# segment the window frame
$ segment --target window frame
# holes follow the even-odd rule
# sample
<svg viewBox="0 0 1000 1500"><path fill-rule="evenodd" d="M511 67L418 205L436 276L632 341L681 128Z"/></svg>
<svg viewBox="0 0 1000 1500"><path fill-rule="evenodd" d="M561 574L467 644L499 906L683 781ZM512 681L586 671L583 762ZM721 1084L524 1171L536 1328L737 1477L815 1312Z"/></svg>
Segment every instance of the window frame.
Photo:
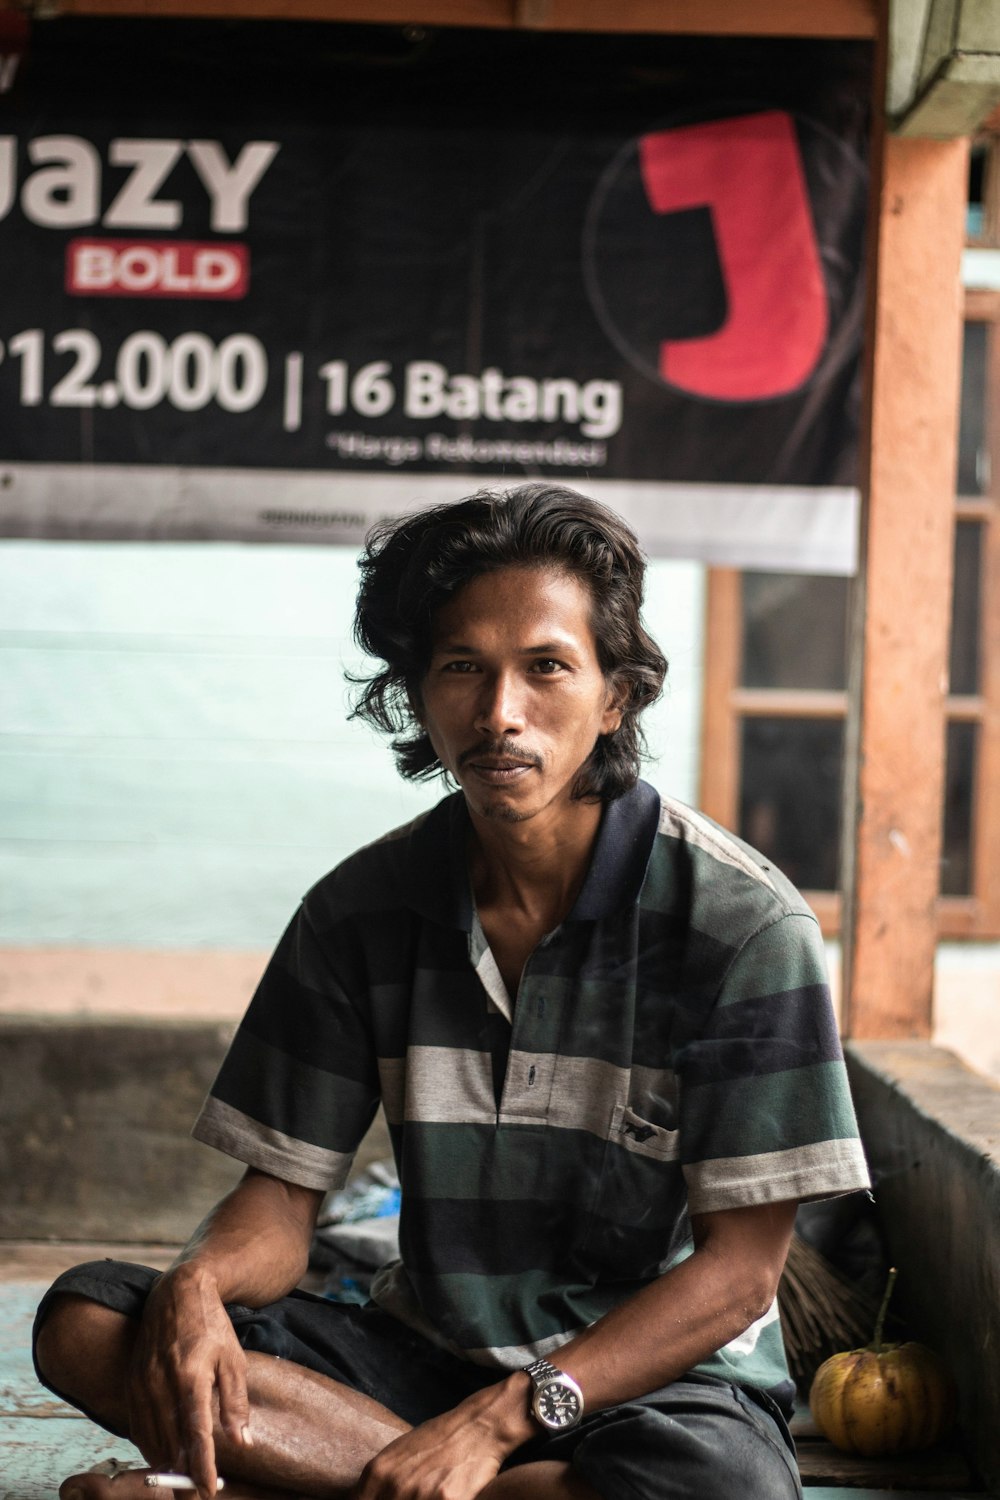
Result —
<svg viewBox="0 0 1000 1500"><path fill-rule="evenodd" d="M997 499L1000 481L1000 291L970 290L965 293L965 321L990 323L985 420L991 494L954 498L955 521L981 522L980 691L973 695L947 695L945 719L973 722L979 726L971 812L971 895L937 897L938 936L947 939L1000 939L1000 506ZM746 717L847 717L847 692L743 687L739 682L742 651L741 570L729 568L709 568L706 592L705 662L702 712L700 804L708 816L733 829L739 821L741 722ZM806 891L802 892L815 912L825 936L839 936L842 900L838 891ZM991 167L1000 153L990 152Z"/></svg>

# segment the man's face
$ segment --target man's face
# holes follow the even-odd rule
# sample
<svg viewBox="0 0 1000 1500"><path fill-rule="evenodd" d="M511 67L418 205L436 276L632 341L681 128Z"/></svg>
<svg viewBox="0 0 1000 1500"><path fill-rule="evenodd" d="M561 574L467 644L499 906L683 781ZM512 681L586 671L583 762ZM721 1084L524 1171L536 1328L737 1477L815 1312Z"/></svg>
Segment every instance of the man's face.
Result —
<svg viewBox="0 0 1000 1500"><path fill-rule="evenodd" d="M622 719L600 667L590 619L591 599L587 586L574 576L558 568L510 567L475 578L437 612L430 664L421 686L419 717L441 762L460 785L473 814L514 822L569 808L574 781L600 735L615 731Z"/></svg>

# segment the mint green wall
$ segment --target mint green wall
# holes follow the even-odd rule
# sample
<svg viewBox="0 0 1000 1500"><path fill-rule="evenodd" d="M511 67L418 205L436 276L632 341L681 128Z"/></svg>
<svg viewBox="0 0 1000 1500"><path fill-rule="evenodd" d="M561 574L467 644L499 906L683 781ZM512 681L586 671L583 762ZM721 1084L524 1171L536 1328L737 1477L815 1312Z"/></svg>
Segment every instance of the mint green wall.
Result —
<svg viewBox="0 0 1000 1500"><path fill-rule="evenodd" d="M363 725L346 723L343 668L358 661L348 634L356 579L355 554L347 549L214 545L6 542L0 553L0 944L245 948L270 947L303 891L342 856L438 799L441 784L411 789L398 778L387 749ZM697 564L658 562L651 565L647 622L672 660L669 696L650 716L650 742L658 757L649 778L685 800L694 800L700 691L703 569Z"/></svg>

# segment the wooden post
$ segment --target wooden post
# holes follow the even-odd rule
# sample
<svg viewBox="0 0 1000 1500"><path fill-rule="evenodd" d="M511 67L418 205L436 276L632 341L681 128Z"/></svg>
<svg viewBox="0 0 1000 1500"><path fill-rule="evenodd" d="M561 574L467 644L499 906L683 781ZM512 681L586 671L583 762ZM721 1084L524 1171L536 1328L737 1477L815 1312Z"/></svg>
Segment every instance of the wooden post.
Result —
<svg viewBox="0 0 1000 1500"><path fill-rule="evenodd" d="M868 423L863 491L860 575L853 618L844 823L844 1030L857 1038L927 1037L931 1031L945 744L944 700L946 695L962 319L960 269L967 185L968 142L887 137L878 203L873 285L870 289Z"/></svg>

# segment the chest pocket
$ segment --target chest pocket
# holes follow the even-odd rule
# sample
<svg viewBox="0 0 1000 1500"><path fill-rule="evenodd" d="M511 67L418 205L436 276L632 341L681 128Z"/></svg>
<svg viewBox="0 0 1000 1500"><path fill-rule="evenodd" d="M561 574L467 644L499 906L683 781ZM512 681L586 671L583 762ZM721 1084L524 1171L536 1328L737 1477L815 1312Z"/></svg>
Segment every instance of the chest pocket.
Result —
<svg viewBox="0 0 1000 1500"><path fill-rule="evenodd" d="M676 1240L687 1235L686 1190L679 1160L680 1132L651 1122L624 1103L614 1107L604 1150L601 1173L585 1245L586 1260L603 1280L650 1278L670 1255Z"/></svg>
<svg viewBox="0 0 1000 1500"><path fill-rule="evenodd" d="M609 1146L616 1145L628 1151L660 1161L675 1161L679 1154L679 1132L652 1123L644 1119L628 1106L619 1104L614 1109L609 1137Z"/></svg>

